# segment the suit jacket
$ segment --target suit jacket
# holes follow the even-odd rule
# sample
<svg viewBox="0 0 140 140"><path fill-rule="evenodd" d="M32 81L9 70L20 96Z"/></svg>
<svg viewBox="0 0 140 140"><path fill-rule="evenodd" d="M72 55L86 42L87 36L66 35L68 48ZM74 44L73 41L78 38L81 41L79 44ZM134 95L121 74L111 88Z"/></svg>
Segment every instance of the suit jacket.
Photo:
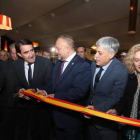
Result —
<svg viewBox="0 0 140 140"><path fill-rule="evenodd" d="M23 59L19 59L15 61L14 62L14 82L15 92L17 92L22 88L27 89L36 88L40 89L44 89L44 88L48 83L51 79L52 71L52 64L50 60L42 57L40 56L36 56L36 59L34 65L34 69L33 78L31 86L28 83L25 76L24 61ZM33 99L33 97L30 101L30 103L33 105L30 105L36 108L39 105L35 105L37 104L36 100ZM27 102L29 103L29 101L24 100L23 107L25 104L25 107Z"/></svg>
<svg viewBox="0 0 140 140"><path fill-rule="evenodd" d="M133 74L129 74L128 78L128 82L126 87L124 95L120 101L120 102L115 105L114 108L114 110L115 108L120 116L121 114L125 116L126 117L130 117L131 112L133 103L134 97L135 94L138 86L138 82L137 77L134 72ZM140 111L140 97L139 95L138 104L138 110L136 111ZM139 116L139 113L137 112L138 115L136 116Z"/></svg>
<svg viewBox="0 0 140 140"><path fill-rule="evenodd" d="M10 60L5 62L4 61L2 73L0 76L0 85L2 89L1 93L1 97L2 105L6 107L13 107L15 103L16 100L17 102L17 97L14 97L14 85L13 70L13 60Z"/></svg>
<svg viewBox="0 0 140 140"><path fill-rule="evenodd" d="M85 59L91 66L92 62L92 61L86 58Z"/></svg>
<svg viewBox="0 0 140 140"><path fill-rule="evenodd" d="M124 93L124 90L127 82L128 72L127 68L125 67L123 63L114 58L99 82L95 90L94 89L93 83L93 79L95 72L96 68L96 64L94 61L91 66L92 74L92 78L90 88L91 88L89 101L88 104L90 104L92 100L94 108L94 109L105 112L112 108L117 102L119 102ZM95 124L97 128L101 129L105 128L109 128L109 124L112 127L111 121L107 121L104 119L99 118L97 117L93 117L92 122L93 120L93 124Z"/></svg>
<svg viewBox="0 0 140 140"><path fill-rule="evenodd" d="M3 62L0 58L0 75L3 73L1 73L3 65ZM0 94L1 92L1 85L0 87Z"/></svg>
<svg viewBox="0 0 140 140"><path fill-rule="evenodd" d="M54 67L52 80L48 86L44 89L46 90L48 94L55 94L55 96L54 97L62 100L71 102L76 104L85 105L85 97L87 93L89 87L91 74L90 66L85 60L81 58L77 55L75 55L73 59L70 62L61 76L57 84L56 83L56 79L58 75L61 65L62 62L60 61L57 62ZM71 126L75 126L81 123L80 117L84 115L83 114L69 110L63 108L57 107L55 107L53 113L54 120L57 127L62 128L70 127Z"/></svg>
<svg viewBox="0 0 140 140"><path fill-rule="evenodd" d="M0 59L0 71L1 73L2 67L4 62Z"/></svg>

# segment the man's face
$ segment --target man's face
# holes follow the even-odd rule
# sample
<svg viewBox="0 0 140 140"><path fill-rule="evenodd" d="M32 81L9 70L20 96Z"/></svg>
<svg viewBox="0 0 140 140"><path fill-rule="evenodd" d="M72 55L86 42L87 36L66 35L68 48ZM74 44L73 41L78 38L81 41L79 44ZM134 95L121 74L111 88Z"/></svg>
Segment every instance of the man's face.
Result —
<svg viewBox="0 0 140 140"><path fill-rule="evenodd" d="M31 45L20 45L21 55L19 52L18 55L24 59L27 63L34 63L36 58L36 57L33 46Z"/></svg>
<svg viewBox="0 0 140 140"><path fill-rule="evenodd" d="M111 60L114 56L114 52L109 53L109 52L102 47L102 45L98 47L97 46L95 57L96 65L101 66L101 67L107 65Z"/></svg>
<svg viewBox="0 0 140 140"><path fill-rule="evenodd" d="M140 73L140 51L139 51L135 53L133 60L134 65L137 72Z"/></svg>
<svg viewBox="0 0 140 140"><path fill-rule="evenodd" d="M42 56L46 58L51 59L51 54L45 51L44 51Z"/></svg>
<svg viewBox="0 0 140 140"><path fill-rule="evenodd" d="M77 55L81 56L80 57L85 59L86 52L85 51L83 47L78 47L77 51Z"/></svg>
<svg viewBox="0 0 140 140"><path fill-rule="evenodd" d="M65 41L61 38L59 38L58 40L57 38L56 44L56 48L55 53L58 54L58 58L59 60L64 61L67 59L68 55L68 47Z"/></svg>
<svg viewBox="0 0 140 140"><path fill-rule="evenodd" d="M2 59L4 61L8 60L8 52L2 51L0 53L0 59Z"/></svg>
<svg viewBox="0 0 140 140"><path fill-rule="evenodd" d="M16 53L16 49L14 48L12 48L10 49L11 57L13 60L17 60L18 58L17 54Z"/></svg>

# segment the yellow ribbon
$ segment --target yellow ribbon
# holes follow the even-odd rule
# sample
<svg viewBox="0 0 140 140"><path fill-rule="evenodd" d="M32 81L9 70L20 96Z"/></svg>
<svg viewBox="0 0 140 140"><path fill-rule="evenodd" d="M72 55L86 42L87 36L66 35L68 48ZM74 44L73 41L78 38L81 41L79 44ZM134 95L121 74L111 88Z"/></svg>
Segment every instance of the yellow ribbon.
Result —
<svg viewBox="0 0 140 140"><path fill-rule="evenodd" d="M54 98L48 97L46 97L42 95L35 94L35 92L27 90L25 91L21 91L21 93L22 93L35 98L47 103L58 106L64 108L79 112L86 114L88 114L94 116L100 117L105 119L112 120L118 122L127 124L135 126L140 127L140 121L138 120L125 117L115 115L107 114L104 112L98 111L94 109L88 109L83 106L82 106L69 102Z"/></svg>

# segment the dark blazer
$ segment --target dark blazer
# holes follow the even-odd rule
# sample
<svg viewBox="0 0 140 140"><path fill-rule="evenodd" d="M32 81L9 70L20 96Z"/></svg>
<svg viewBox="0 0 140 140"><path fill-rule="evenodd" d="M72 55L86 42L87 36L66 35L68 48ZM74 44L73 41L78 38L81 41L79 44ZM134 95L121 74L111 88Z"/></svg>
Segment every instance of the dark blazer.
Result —
<svg viewBox="0 0 140 140"><path fill-rule="evenodd" d="M92 61L86 58L85 59L91 66L92 62Z"/></svg>
<svg viewBox="0 0 140 140"><path fill-rule="evenodd" d="M0 71L1 73L2 67L4 62L0 59Z"/></svg>
<svg viewBox="0 0 140 140"><path fill-rule="evenodd" d="M0 85L2 89L1 96L2 105L6 107L13 107L15 102L17 99L17 97L14 97L14 84L13 69L13 60L10 60L5 62L4 61L2 73L0 76Z"/></svg>
<svg viewBox="0 0 140 140"><path fill-rule="evenodd" d="M0 58L0 75L2 74L1 71L2 73L3 62ZM1 85L0 87L0 94L1 92Z"/></svg>
<svg viewBox="0 0 140 140"><path fill-rule="evenodd" d="M55 96L54 97L62 100L71 102L76 104L85 105L85 97L87 93L89 87L91 75L90 65L85 60L81 58L77 55L75 55L75 56L70 62L61 76L57 84L56 83L56 79L60 69L62 61L57 61L54 68L53 73L52 81L50 83L45 89L46 90L48 94L55 94ZM63 108L57 107L55 107L53 113L54 120L57 127L61 128L65 128L78 125L78 123L81 123L80 117L84 115L83 114L69 110Z"/></svg>
<svg viewBox="0 0 140 140"><path fill-rule="evenodd" d="M129 74L128 79L128 81L125 91L123 98L121 99L119 103L114 106L114 110L115 108L120 116L121 114L125 116L126 117L130 117L130 115L132 108L134 97L135 94L138 86L138 82L137 77L133 72L133 74ZM140 111L140 97L139 95L138 104L138 111Z"/></svg>
<svg viewBox="0 0 140 140"><path fill-rule="evenodd" d="M94 91L93 83L93 79L95 72L96 68L96 64L94 61L91 66L92 76L91 84L90 88L91 88L90 96L88 104L90 104L92 100L93 102L94 109L105 112L112 108L117 102L119 102L124 93L124 90L127 82L128 72L127 68L125 67L123 63L119 61L118 61L115 57L109 66L101 79L98 84L95 90ZM94 117L93 120L95 125L100 129L101 128L102 130L102 126L107 127L108 127L109 123L103 119L97 118L99 117Z"/></svg>
<svg viewBox="0 0 140 140"><path fill-rule="evenodd" d="M31 87L28 83L25 76L24 65L24 61L23 59L19 59L15 61L14 61L13 65L14 63L14 82L15 92L17 92L22 88L29 89L33 88L44 89L44 88L48 83L51 79L52 73L52 64L50 60L42 57L40 56L36 56L36 60L34 64L34 69L33 80L31 85ZM30 101L28 101L24 99L24 103L22 104L25 104ZM33 100L34 100L34 103L38 103L35 101L37 100L31 99L30 102Z"/></svg>
<svg viewBox="0 0 140 140"><path fill-rule="evenodd" d="M22 88L28 89L31 88L36 88L43 89L46 84L50 81L52 73L52 64L50 60L42 57L40 56L36 56L36 60L34 66L33 83L32 81L31 87L28 83L25 76L24 65L24 61L23 59L19 59L15 61L14 62L14 71L15 87L15 91L17 92Z"/></svg>

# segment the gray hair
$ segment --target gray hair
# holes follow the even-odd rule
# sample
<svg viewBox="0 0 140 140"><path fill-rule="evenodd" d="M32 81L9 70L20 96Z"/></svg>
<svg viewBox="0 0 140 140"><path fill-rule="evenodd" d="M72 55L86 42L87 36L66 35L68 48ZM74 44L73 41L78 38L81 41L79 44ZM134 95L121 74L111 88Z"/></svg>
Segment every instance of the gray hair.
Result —
<svg viewBox="0 0 140 140"><path fill-rule="evenodd" d="M120 45L117 39L116 39L112 37L104 37L100 38L96 43L97 48L98 47L102 45L102 47L110 53L110 52L114 52L116 54L118 51L118 47L119 49Z"/></svg>
<svg viewBox="0 0 140 140"><path fill-rule="evenodd" d="M63 34L59 36L58 39L60 38L64 39L65 42L70 46L72 46L70 47L74 49L75 44L74 46L74 41L72 37L70 35L66 34Z"/></svg>
<svg viewBox="0 0 140 140"><path fill-rule="evenodd" d="M10 50L13 48L15 48L15 43L13 43L9 46Z"/></svg>

